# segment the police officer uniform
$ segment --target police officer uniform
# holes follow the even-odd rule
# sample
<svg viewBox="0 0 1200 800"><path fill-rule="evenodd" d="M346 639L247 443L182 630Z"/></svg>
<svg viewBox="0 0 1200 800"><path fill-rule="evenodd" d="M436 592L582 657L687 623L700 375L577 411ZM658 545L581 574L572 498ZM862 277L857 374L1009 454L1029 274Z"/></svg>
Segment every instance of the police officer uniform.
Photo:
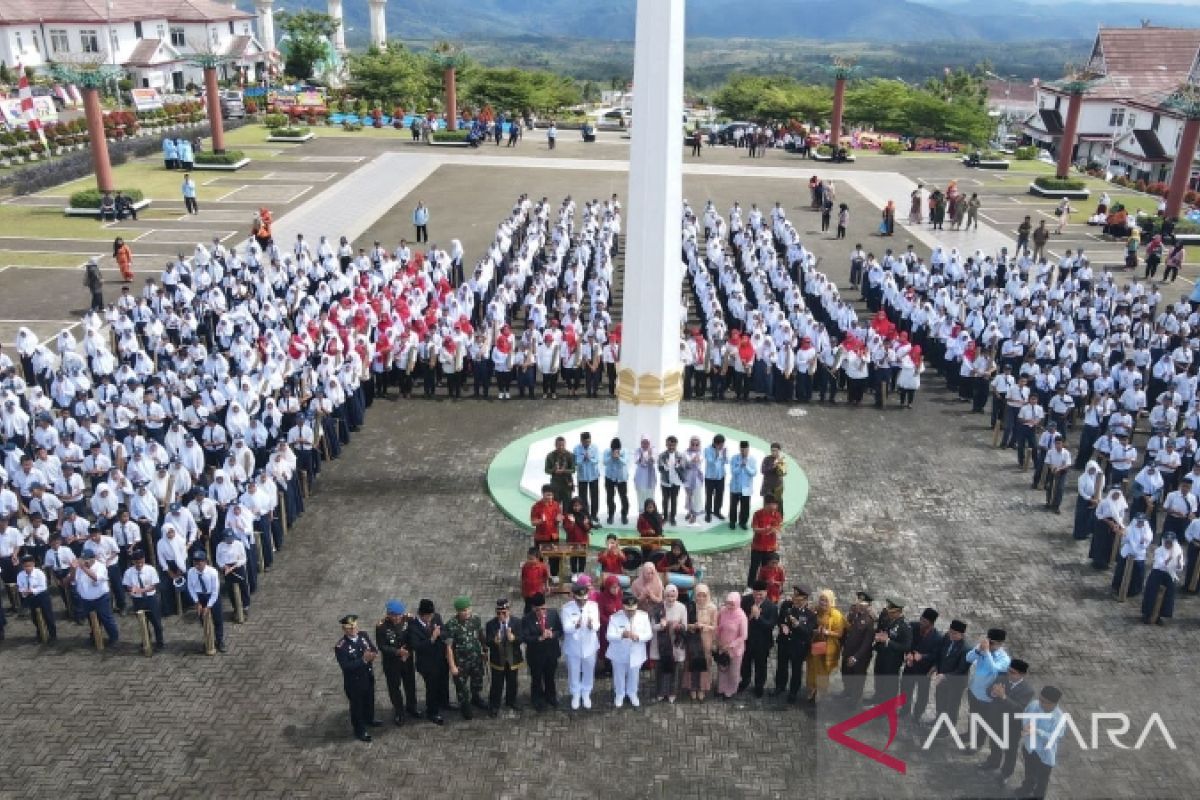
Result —
<svg viewBox="0 0 1200 800"><path fill-rule="evenodd" d="M394 709L394 723L398 726L403 725L405 714L418 719L423 715L416 705L416 691L414 657L408 646L408 629L412 619L407 615L405 604L399 600L388 600L385 608L387 616L380 620L376 627L376 641L382 655L382 664L388 693Z"/></svg>
<svg viewBox="0 0 1200 800"><path fill-rule="evenodd" d="M779 695L787 688L789 704L796 702L799 689L803 681L803 670L818 623L815 611L808 606L809 588L803 585L794 585L792 591L793 597L780 604L778 621L779 627L776 677L774 694Z"/></svg>
<svg viewBox="0 0 1200 800"><path fill-rule="evenodd" d="M380 651L366 634L358 630L357 615L346 615L339 620L344 634L334 647L337 661L343 672L344 690L349 702L350 719L356 738L369 743L372 739L367 729L368 725L374 726L381 724L374 718L374 693L375 689L373 663Z"/></svg>

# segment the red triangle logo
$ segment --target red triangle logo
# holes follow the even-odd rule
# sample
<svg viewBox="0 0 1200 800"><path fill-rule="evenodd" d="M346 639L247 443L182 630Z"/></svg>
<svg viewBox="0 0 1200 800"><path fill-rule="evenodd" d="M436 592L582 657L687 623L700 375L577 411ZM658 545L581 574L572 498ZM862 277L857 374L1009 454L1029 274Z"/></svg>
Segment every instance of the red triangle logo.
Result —
<svg viewBox="0 0 1200 800"><path fill-rule="evenodd" d="M861 712L829 728L828 735L831 740L902 774L906 774L906 766L905 762L884 752L893 742L897 733L899 721L898 710L905 705L907 698L903 693L896 697ZM889 723L889 738L882 751L846 735L849 731L867 723L882 715L886 715Z"/></svg>

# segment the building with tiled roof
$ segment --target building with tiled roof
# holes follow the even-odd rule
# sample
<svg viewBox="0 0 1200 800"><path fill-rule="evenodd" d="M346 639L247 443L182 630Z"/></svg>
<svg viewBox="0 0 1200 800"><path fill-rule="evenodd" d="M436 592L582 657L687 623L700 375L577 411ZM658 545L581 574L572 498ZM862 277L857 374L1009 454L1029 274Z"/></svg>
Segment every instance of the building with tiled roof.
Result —
<svg viewBox="0 0 1200 800"><path fill-rule="evenodd" d="M237 9L228 0L89 0L0 0L0 60L10 66L20 65L44 70L54 61L97 60L123 67L135 86L182 93L189 85L202 85L202 71L188 59L197 52L225 54L230 60L220 68L222 79L234 79L240 74L248 81L256 81L267 69L267 55L255 36L255 15Z"/></svg>
<svg viewBox="0 0 1200 800"><path fill-rule="evenodd" d="M1086 80L1073 159L1078 165L1097 164L1115 174L1123 174L1151 182L1168 180L1182 136L1183 118L1163 103L1183 85L1200 83L1200 29L1161 28L1148 25L1136 28L1100 28L1090 56L1079 77ZM1070 91L1065 81L1044 83L1038 86L1035 110L1025 120L1022 132L1036 142L1057 152L1064 133L1064 121L1070 100Z"/></svg>

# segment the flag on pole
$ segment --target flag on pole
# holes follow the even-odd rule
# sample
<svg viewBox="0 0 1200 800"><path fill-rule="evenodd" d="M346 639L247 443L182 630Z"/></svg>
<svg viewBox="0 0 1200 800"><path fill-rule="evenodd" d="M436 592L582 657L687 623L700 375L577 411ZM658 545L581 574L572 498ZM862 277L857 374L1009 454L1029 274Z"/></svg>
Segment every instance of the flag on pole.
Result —
<svg viewBox="0 0 1200 800"><path fill-rule="evenodd" d="M17 69L19 74L18 93L22 115L26 119L29 131L37 134L42 144L46 144L45 134L35 108L32 92L28 77L22 66L18 64Z"/></svg>

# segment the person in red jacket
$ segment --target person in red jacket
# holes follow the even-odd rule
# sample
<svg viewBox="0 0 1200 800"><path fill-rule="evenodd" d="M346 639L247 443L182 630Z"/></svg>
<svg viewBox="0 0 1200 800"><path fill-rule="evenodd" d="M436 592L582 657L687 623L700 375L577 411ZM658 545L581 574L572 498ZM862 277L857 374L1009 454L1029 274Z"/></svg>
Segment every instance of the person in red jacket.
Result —
<svg viewBox="0 0 1200 800"><path fill-rule="evenodd" d="M753 533L750 564L747 585L751 584L755 581L760 567L766 564L770 555L778 551L778 537L782 523L782 515L779 511L777 500L772 496L764 497L764 506L753 514L751 521Z"/></svg>
<svg viewBox="0 0 1200 800"><path fill-rule="evenodd" d="M779 554L775 552L768 555L766 564L760 567L757 574L757 579L767 583L767 597L771 602L779 604L785 579L785 573L779 562Z"/></svg>
<svg viewBox="0 0 1200 800"><path fill-rule="evenodd" d="M524 615L528 615L532 608L532 598L536 595L544 595L548 589L551 577L549 569L541 557L539 547L533 546L527 552L526 561L522 564L520 580L522 596L525 602Z"/></svg>
<svg viewBox="0 0 1200 800"><path fill-rule="evenodd" d="M575 496L570 502L567 510L563 517L563 527L566 534L566 539L569 544L588 546L590 539L590 532L593 526L592 520L581 496ZM586 556L571 556L569 565L572 576L582 574L586 567Z"/></svg>
<svg viewBox="0 0 1200 800"><path fill-rule="evenodd" d="M606 548L597 557L603 575L610 575L619 576L624 574L625 568L626 555L619 546L617 535L611 533L606 536Z"/></svg>
<svg viewBox="0 0 1200 800"><path fill-rule="evenodd" d="M559 524L564 520L561 507L555 498L554 489L550 484L542 485L542 499L533 504L530 514L531 523L534 528L534 542L535 546L550 545L556 545L560 541ZM551 557L549 565L552 583L557 583L560 564L560 557Z"/></svg>

